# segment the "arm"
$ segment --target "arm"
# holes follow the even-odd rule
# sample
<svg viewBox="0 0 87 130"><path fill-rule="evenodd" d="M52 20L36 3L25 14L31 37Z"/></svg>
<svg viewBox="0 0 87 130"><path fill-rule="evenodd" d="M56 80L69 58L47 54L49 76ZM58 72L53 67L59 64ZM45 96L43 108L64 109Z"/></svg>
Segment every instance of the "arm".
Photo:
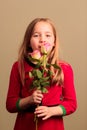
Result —
<svg viewBox="0 0 87 130"><path fill-rule="evenodd" d="M42 117L42 120L45 120L53 116L62 116L63 115L63 111L61 107L59 106L50 107L44 106L40 106L35 109L35 113L37 116L38 117Z"/></svg>
<svg viewBox="0 0 87 130"><path fill-rule="evenodd" d="M17 62L13 65L10 76L9 86L6 102L6 107L8 111L14 113L14 112L18 112L19 110L23 110L27 108L31 105L34 104L41 103L41 101L43 97L42 93L40 92L42 91L37 90L32 93L32 95L28 96L23 98L21 94L22 88L23 87L21 82L19 73L18 68L18 62Z"/></svg>
<svg viewBox="0 0 87 130"><path fill-rule="evenodd" d="M68 64L66 64L62 66L63 68L64 76L64 80L63 95L63 100L60 105L64 107L66 111L66 115L68 115L72 113L76 110L77 106L77 102L75 89L74 82L74 77L72 67Z"/></svg>
<svg viewBox="0 0 87 130"><path fill-rule="evenodd" d="M9 82L9 86L7 96L6 103L6 107L9 112L17 112L18 111L16 106L16 102L20 99L21 95L20 91L21 92L22 83L21 85L20 77L18 69L18 62L17 62L13 64L10 75Z"/></svg>
<svg viewBox="0 0 87 130"><path fill-rule="evenodd" d="M33 94L25 98L20 99L18 104L18 108L23 110L24 109L28 108L30 105L35 104L40 104L42 100L43 96L41 91L40 90L36 90L32 93Z"/></svg>
<svg viewBox="0 0 87 130"><path fill-rule="evenodd" d="M63 94L63 98L62 100L58 106L48 107L45 106L41 106L37 108L36 109L35 114L36 112L37 116L42 117L43 120L48 118L52 116L57 116L68 115L72 113L76 110L77 106L76 95L74 86L74 82L73 71L70 65L66 64L63 64L62 67L64 74L64 84L62 89L63 91L62 96Z"/></svg>

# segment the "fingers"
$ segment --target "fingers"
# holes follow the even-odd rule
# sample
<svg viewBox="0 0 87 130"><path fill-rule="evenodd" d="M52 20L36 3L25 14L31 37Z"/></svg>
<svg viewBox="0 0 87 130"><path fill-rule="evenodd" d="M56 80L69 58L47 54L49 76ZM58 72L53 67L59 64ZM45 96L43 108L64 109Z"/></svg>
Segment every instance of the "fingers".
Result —
<svg viewBox="0 0 87 130"><path fill-rule="evenodd" d="M35 90L33 94L32 93L33 102L36 104L40 104L42 100L43 96L42 92L39 90Z"/></svg>
<svg viewBox="0 0 87 130"><path fill-rule="evenodd" d="M50 110L49 112L49 107L44 106L40 106L35 109L35 113L37 116L38 117L42 117L42 120L45 120L49 118L50 116L51 118Z"/></svg>

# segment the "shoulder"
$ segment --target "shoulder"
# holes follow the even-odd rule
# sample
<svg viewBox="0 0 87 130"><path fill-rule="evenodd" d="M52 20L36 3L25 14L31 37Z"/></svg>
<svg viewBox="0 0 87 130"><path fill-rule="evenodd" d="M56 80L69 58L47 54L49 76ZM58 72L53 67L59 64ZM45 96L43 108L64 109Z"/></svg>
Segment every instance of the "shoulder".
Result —
<svg viewBox="0 0 87 130"><path fill-rule="evenodd" d="M12 66L12 70L17 70L18 71L21 65L20 64L18 61L15 61ZM24 59L23 64L23 65L25 72L30 70L32 68Z"/></svg>
<svg viewBox="0 0 87 130"><path fill-rule="evenodd" d="M11 72L18 71L18 61L16 61L12 64L11 71Z"/></svg>
<svg viewBox="0 0 87 130"><path fill-rule="evenodd" d="M73 72L73 70L72 65L65 61L59 61L59 64L62 69L64 73L67 72Z"/></svg>
<svg viewBox="0 0 87 130"><path fill-rule="evenodd" d="M18 61L15 61L12 65L12 69L17 69L18 67Z"/></svg>
<svg viewBox="0 0 87 130"><path fill-rule="evenodd" d="M59 65L62 67L68 68L66 67L71 67L71 66L68 62L64 61L59 61Z"/></svg>

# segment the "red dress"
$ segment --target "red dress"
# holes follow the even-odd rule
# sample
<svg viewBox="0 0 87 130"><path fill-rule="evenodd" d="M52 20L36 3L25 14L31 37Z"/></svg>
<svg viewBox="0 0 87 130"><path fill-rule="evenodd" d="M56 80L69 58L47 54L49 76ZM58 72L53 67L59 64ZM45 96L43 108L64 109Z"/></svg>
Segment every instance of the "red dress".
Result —
<svg viewBox="0 0 87 130"><path fill-rule="evenodd" d="M23 98L28 96L31 95L31 91L29 91L29 87L31 83L31 79L29 78L29 74L27 73L32 70L32 66L31 66L25 61L24 60L25 76L25 84L23 87L20 78L19 72L18 69L18 62L16 62L14 63L12 68L10 77L9 86L6 103L6 107L9 112L13 113L17 112L18 113L17 116L14 128L14 130L35 130L34 113L34 107L36 106L32 106L23 111L17 109L16 104L19 98ZM68 115L72 113L76 110L77 106L76 95L74 86L74 82L73 71L70 65L65 63L60 63L60 65L63 71L64 75L64 83L62 87L60 86L55 85L50 87L48 87L48 93L45 93L42 101L42 105L48 106L50 107L56 105L62 105L64 108L66 112L66 115ZM39 119L38 126L38 130L64 130L63 117L64 116L55 116L43 121L40 117Z"/></svg>

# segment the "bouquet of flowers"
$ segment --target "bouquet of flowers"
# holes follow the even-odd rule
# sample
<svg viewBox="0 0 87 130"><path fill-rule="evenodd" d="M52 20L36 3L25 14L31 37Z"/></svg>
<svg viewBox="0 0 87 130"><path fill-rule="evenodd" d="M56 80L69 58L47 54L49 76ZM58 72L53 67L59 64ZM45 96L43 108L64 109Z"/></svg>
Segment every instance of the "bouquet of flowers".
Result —
<svg viewBox="0 0 87 130"><path fill-rule="evenodd" d="M33 77L33 81L31 85L31 89L38 89L42 91L42 93L47 93L48 91L47 92L47 87L49 87L51 83L53 75L52 71L50 69L51 65L52 66L57 69L60 69L60 67L54 64L49 64L48 61L48 56L52 47L49 43L45 43L41 46L41 50L39 51L40 50L36 50L31 53L29 53L29 57L28 57L30 61L34 63L35 64L35 68L30 72L29 71L29 75L32 79ZM36 126L36 130L37 130L37 125L38 119L35 115Z"/></svg>

